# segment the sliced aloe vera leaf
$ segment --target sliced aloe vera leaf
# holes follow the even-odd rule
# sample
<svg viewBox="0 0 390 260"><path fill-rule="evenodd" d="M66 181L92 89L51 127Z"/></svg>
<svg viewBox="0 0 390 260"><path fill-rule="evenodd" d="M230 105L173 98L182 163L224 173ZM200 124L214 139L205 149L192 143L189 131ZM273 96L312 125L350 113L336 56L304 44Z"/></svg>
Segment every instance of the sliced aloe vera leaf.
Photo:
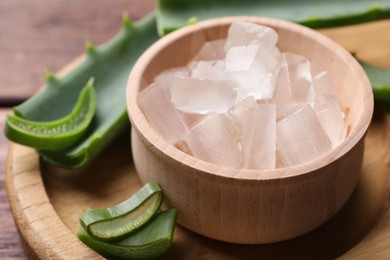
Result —
<svg viewBox="0 0 390 260"><path fill-rule="evenodd" d="M71 112L65 116L59 119L47 122L43 122L27 120L17 116L8 115L6 119L6 124L4 130L5 135L8 139L20 144L39 149L61 149L72 145L80 139L85 133L93 118L96 107L96 93L93 84L93 77L82 90L79 95L78 99Z"/></svg>
<svg viewBox="0 0 390 260"><path fill-rule="evenodd" d="M360 62L366 73L371 83L375 99L383 101L390 102L390 68L380 68L361 62Z"/></svg>
<svg viewBox="0 0 390 260"><path fill-rule="evenodd" d="M125 259L149 259L158 257L165 253L170 247L172 243L177 215L177 209L171 209L159 213L152 219L136 232L122 239L109 242L105 242L97 240L92 237L82 228L78 231L77 235L82 242L97 252L108 258Z"/></svg>
<svg viewBox="0 0 390 260"><path fill-rule="evenodd" d="M297 22L313 28L321 28L339 26L364 22L388 18L390 17L390 1L384 0L362 0L358 1L352 0L298 0L294 1L286 0L275 0L271 1L265 0L191 0L187 1L177 0L158 0L157 22L160 35L168 33L194 20L200 20L218 17L242 15L247 16L257 16L270 17Z"/></svg>
<svg viewBox="0 0 390 260"><path fill-rule="evenodd" d="M163 196L161 189L155 182L149 182L128 199L114 206L108 208L97 210L88 210L84 213L80 215L80 224L88 233L88 234L96 239L105 241L114 240L127 235L133 232L150 220L160 208L162 202Z"/></svg>
<svg viewBox="0 0 390 260"><path fill-rule="evenodd" d="M67 168L77 168L83 166L101 150L121 131L129 125L126 109L125 89L129 73L133 65L140 55L154 42L159 38L156 30L154 13L136 22L132 23L125 17L122 28L116 36L101 46L95 47L88 43L87 50L84 60L73 69L60 78L49 80L41 91L25 102L14 109L15 114L28 120L39 121L50 121L64 116L70 112L82 85L91 77L95 78L95 87L97 95L97 104L95 117L83 138L73 145L67 148L58 150L40 150L43 159L53 164Z"/></svg>

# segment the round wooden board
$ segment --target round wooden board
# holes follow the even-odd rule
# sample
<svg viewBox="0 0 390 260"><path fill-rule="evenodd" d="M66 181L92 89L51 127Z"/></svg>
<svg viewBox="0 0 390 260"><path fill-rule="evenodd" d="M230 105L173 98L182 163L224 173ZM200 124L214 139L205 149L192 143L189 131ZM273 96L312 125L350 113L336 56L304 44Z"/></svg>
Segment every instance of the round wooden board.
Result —
<svg viewBox="0 0 390 260"><path fill-rule="evenodd" d="M79 227L78 216L86 207L95 208L106 207L117 203L127 198L141 186L133 166L130 149L129 130L82 170L68 171L40 162L38 154L33 149L11 143L8 160L7 175L7 189L14 217L21 234L31 254L40 258L71 259L100 258L97 254L82 244L75 235ZM364 256L378 258L390 255L390 248L386 245L390 244L390 210L387 210L390 186L389 170L390 152L390 116L377 109L381 106L376 106L375 117L368 131L363 169L360 181L352 197L338 214L327 223L310 233L295 239L278 243L263 245L236 245L213 240L197 235L179 226L175 230L173 245L164 257L168 259L240 259L263 258L267 259L282 258L331 258L340 257L351 258Z"/></svg>
<svg viewBox="0 0 390 260"><path fill-rule="evenodd" d="M100 259L100 256L80 242L75 234L79 227L78 216L86 208L100 208L110 206L127 198L141 186L133 166L130 149L129 130L108 147L87 166L80 170L74 171L63 170L41 162L35 150L16 144L10 144L7 166L6 187L15 221L25 242L29 253L34 257L44 259ZM375 104L375 115L367 135L363 169L360 181L350 200L335 217L314 231L298 238L283 242L264 245L235 245L209 239L193 233L179 226L175 229L173 247L161 258L172 259L285 259L305 259L309 258L332 259L338 257L348 259L385 259L390 255L390 211L388 207L390 188L389 166L390 162L390 116L383 111L381 105ZM385 33L390 27L389 20L350 28L322 31L365 60L379 65L388 66L389 41ZM76 65L77 61L69 65L68 69Z"/></svg>

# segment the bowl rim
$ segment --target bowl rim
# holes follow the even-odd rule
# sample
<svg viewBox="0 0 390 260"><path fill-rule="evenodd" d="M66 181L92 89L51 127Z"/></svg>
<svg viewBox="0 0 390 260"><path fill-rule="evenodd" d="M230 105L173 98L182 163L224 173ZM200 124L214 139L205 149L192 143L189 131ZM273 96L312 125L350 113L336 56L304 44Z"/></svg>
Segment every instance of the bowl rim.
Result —
<svg viewBox="0 0 390 260"><path fill-rule="evenodd" d="M372 117L374 104L372 91L370 82L366 74L361 66L349 52L331 39L320 33L307 27L291 22L278 19L264 17L244 16L227 16L229 17L216 18L205 20L198 23L181 28L161 38L146 50L137 61L130 73L128 80L126 91L126 98L128 115L132 126L132 131L136 131L138 135L147 146L162 159L178 166L189 167L200 178L208 178L221 180L262 181L280 180L282 179L292 181L307 181L309 173L317 170L337 160L343 156L355 146L365 136ZM350 69L361 81L362 90L365 98L363 106L365 107L360 118L356 121L355 126L345 140L332 150L313 160L297 165L285 168L269 169L242 169L218 165L199 159L187 154L165 141L152 127L137 104L136 100L140 85L143 80L142 76L147 66L158 52L169 45L177 39L184 37L192 33L221 25L228 25L237 20L257 23L274 28L287 28L307 38L314 38L326 48L331 49L335 53L337 57L349 64Z"/></svg>

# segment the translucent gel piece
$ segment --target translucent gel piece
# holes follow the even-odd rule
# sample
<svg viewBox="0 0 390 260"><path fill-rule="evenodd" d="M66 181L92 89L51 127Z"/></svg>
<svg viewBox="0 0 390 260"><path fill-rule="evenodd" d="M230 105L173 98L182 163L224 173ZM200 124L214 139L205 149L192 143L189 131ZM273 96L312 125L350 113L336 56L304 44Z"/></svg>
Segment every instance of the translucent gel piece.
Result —
<svg viewBox="0 0 390 260"><path fill-rule="evenodd" d="M287 104L277 106L276 113L276 120L279 121L292 114L300 109L301 109L307 104L301 103L285 103Z"/></svg>
<svg viewBox="0 0 390 260"><path fill-rule="evenodd" d="M187 130L188 129L186 125L182 119L179 113L174 107L168 98L164 93L164 91L158 83L154 83L149 86L140 92L137 97L137 101L139 106L144 113L147 119L154 129L161 134L162 137L170 143L172 144L176 143Z"/></svg>
<svg viewBox="0 0 390 260"><path fill-rule="evenodd" d="M221 60L216 60L214 61L200 61L192 62L191 67L192 65L191 76L192 78L203 79L223 79L222 75L224 68L224 62Z"/></svg>
<svg viewBox="0 0 390 260"><path fill-rule="evenodd" d="M261 71L273 72L275 69L279 69L280 65L281 56L280 53L273 53L263 47L260 47L256 53L255 64Z"/></svg>
<svg viewBox="0 0 390 260"><path fill-rule="evenodd" d="M272 102L278 105L284 104L288 102L299 103L303 103L314 104L315 100L315 93L312 82L312 78L310 68L310 62L304 57L299 55L288 53L283 53L282 56L281 67L278 79L277 78L275 94Z"/></svg>
<svg viewBox="0 0 390 260"><path fill-rule="evenodd" d="M268 50L272 49L275 45L278 39L277 33L272 29L268 27L252 23L239 21L235 21L229 28L228 33L226 45L225 49L227 50L232 47L235 46L254 44L261 44L265 46Z"/></svg>
<svg viewBox="0 0 390 260"><path fill-rule="evenodd" d="M170 93L170 89L172 85L173 81L175 75L182 76L189 76L189 69L186 67L174 67L176 68L172 68L165 70L155 77L154 81L160 85L163 89L165 94L170 98L171 94Z"/></svg>
<svg viewBox="0 0 390 260"><path fill-rule="evenodd" d="M327 71L323 71L314 76L313 79L313 85L315 93L316 99L315 97L316 103L318 103L322 102L325 98L329 98L336 102L339 106L342 111L342 105L337 88L328 72Z"/></svg>
<svg viewBox="0 0 390 260"><path fill-rule="evenodd" d="M241 167L249 169L275 169L276 141L276 106L273 104L257 104L254 100L249 98L244 101L233 109L231 113L241 129L242 139L241 145L242 147L242 153L243 161Z"/></svg>
<svg viewBox="0 0 390 260"><path fill-rule="evenodd" d="M236 46L231 48L227 52L225 63L224 77L236 81L240 85L238 92L237 102L240 102L251 95L257 99L268 99L272 98L274 92L276 79L278 74L279 66L278 59L267 52L261 44L253 44L246 46Z"/></svg>
<svg viewBox="0 0 390 260"><path fill-rule="evenodd" d="M246 71L250 69L256 57L257 52L259 51L260 45L258 44L251 44L253 45L243 46L235 46L231 48L227 51L225 62L225 72L240 71Z"/></svg>
<svg viewBox="0 0 390 260"><path fill-rule="evenodd" d="M214 113L207 116L206 119L201 122L188 131L182 138L193 155L194 156L202 160L219 165L235 167L239 167L241 160L240 137L239 131L232 118L225 114L216 114Z"/></svg>
<svg viewBox="0 0 390 260"><path fill-rule="evenodd" d="M344 140L346 133L346 128L344 119L344 115L342 106L337 89L333 82L333 81L328 72L322 71L316 75L313 79L313 85L315 90L316 96L316 102L314 106L314 110L316 111L317 115L322 127L327 134L332 144L333 149Z"/></svg>
<svg viewBox="0 0 390 260"><path fill-rule="evenodd" d="M201 121L206 117L206 114L190 113L183 112L179 110L177 110L181 117L184 123L190 128L192 127Z"/></svg>
<svg viewBox="0 0 390 260"><path fill-rule="evenodd" d="M260 100L263 100L272 98L274 91L274 83L275 79L274 74L270 73L266 74L260 74L253 72L247 72L245 73L236 73L233 75L231 75L231 78L236 81L240 84L237 94L237 102L240 102L249 97L253 97Z"/></svg>
<svg viewBox="0 0 390 260"><path fill-rule="evenodd" d="M284 162L283 159L283 158L279 149L278 148L277 146L276 148L276 153L275 164L275 168L282 168L287 167Z"/></svg>
<svg viewBox="0 0 390 260"><path fill-rule="evenodd" d="M171 99L177 109L187 113L194 113L205 114L213 112L223 113L230 109L235 104L237 83L233 81L225 80L198 79L185 77L175 77L171 92Z"/></svg>
<svg viewBox="0 0 390 260"><path fill-rule="evenodd" d="M224 58L226 54L225 49L226 39L221 39L217 40L209 41L205 43L204 43L202 47L196 55L194 56L193 61L200 61L200 60L204 61L215 60L219 60L224 59Z"/></svg>
<svg viewBox="0 0 390 260"><path fill-rule="evenodd" d="M324 154L332 149L331 141L323 130L315 113L310 105L306 105L292 114L277 122L276 126L277 142L277 148L280 152L280 156L284 166L291 166L310 161Z"/></svg>
<svg viewBox="0 0 390 260"><path fill-rule="evenodd" d="M312 79L310 67L310 61L306 58L302 56L294 54L289 53L285 53L284 55L288 65L291 85L292 91L292 97L294 101L299 102L305 102L310 104L314 103L314 92L312 84Z"/></svg>
<svg viewBox="0 0 390 260"><path fill-rule="evenodd" d="M314 108L320 123L324 131L329 138L332 144L332 148L334 148L340 144L345 138L346 134L346 127L345 122L343 117L343 113L342 109L337 100L337 99L331 96L324 96L315 104Z"/></svg>
<svg viewBox="0 0 390 260"><path fill-rule="evenodd" d="M291 102L292 98L291 83L288 69L288 65L284 58L283 59L280 66L280 70L277 79L276 78L275 89L274 94L271 100L271 103L276 104L278 109L282 106Z"/></svg>
<svg viewBox="0 0 390 260"><path fill-rule="evenodd" d="M264 73L268 73L274 71L276 67L278 67L279 63L278 58L279 60L279 55L274 55L267 50L266 50L264 46L260 44L250 44L252 45L240 46L235 46L229 49L226 54L225 63L225 72L240 71L246 71L252 69L256 69Z"/></svg>
<svg viewBox="0 0 390 260"><path fill-rule="evenodd" d="M256 107L257 105L257 103L254 97L248 97L243 101L239 103L230 110L229 112L234 119L239 128L241 129L244 125L246 121L244 120L242 120L242 116L246 113L252 109L250 108Z"/></svg>

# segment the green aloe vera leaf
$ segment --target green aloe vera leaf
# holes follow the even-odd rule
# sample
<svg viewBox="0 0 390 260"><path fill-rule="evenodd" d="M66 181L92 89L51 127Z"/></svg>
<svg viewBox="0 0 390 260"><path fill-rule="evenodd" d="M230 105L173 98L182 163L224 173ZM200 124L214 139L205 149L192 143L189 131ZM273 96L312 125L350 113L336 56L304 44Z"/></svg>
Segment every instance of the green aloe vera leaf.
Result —
<svg viewBox="0 0 390 260"><path fill-rule="evenodd" d="M28 120L39 121L50 121L64 116L71 111L71 104L75 103L81 86L91 77L95 77L95 87L97 95L97 105L94 119L84 138L71 147L60 150L40 150L39 152L45 160L59 166L69 168L75 168L83 166L98 152L122 129L129 124L126 109L125 90L129 73L134 63L147 47L158 39L155 23L155 16L152 14L133 24L125 17L122 28L117 35L103 45L96 48L88 43L85 58L80 64L59 79L51 77L46 83L43 90L22 104L14 108L15 114Z"/></svg>
<svg viewBox="0 0 390 260"><path fill-rule="evenodd" d="M360 62L366 73L369 79L373 89L374 97L376 100L387 101L385 102L390 102L390 68L380 68L361 62Z"/></svg>
<svg viewBox="0 0 390 260"><path fill-rule="evenodd" d="M24 119L17 116L8 115L6 119L6 124L4 130L5 135L8 139L20 144L39 149L61 149L72 145L80 139L85 133L93 118L96 107L96 93L93 84L93 77L82 90L75 105L70 113L59 119L46 122L38 122Z"/></svg>
<svg viewBox="0 0 390 260"><path fill-rule="evenodd" d="M170 209L159 213L152 219L148 222L140 229L134 233L120 240L105 242L97 240L92 237L82 228L78 231L77 235L82 242L97 252L109 258L122 259L149 259L158 257L165 253L170 247L172 243L177 215L177 209Z"/></svg>
<svg viewBox="0 0 390 260"><path fill-rule="evenodd" d="M151 219L159 209L161 205L163 197L160 187L155 182L151 182L144 185L144 186L128 199L114 206L108 208L97 210L88 210L84 213L80 215L80 224L88 233L92 237L98 240L106 241L118 239L135 231Z"/></svg>
<svg viewBox="0 0 390 260"><path fill-rule="evenodd" d="M292 21L314 28L322 28L347 25L381 19L390 18L390 1L384 0L302 0L295 1L285 0L274 0L272 1L264 0L191 0L187 1L183 0L158 0L157 21L159 34L163 35L172 31L195 20L201 20L218 17L243 15L246 16L258 16L269 17Z"/></svg>

